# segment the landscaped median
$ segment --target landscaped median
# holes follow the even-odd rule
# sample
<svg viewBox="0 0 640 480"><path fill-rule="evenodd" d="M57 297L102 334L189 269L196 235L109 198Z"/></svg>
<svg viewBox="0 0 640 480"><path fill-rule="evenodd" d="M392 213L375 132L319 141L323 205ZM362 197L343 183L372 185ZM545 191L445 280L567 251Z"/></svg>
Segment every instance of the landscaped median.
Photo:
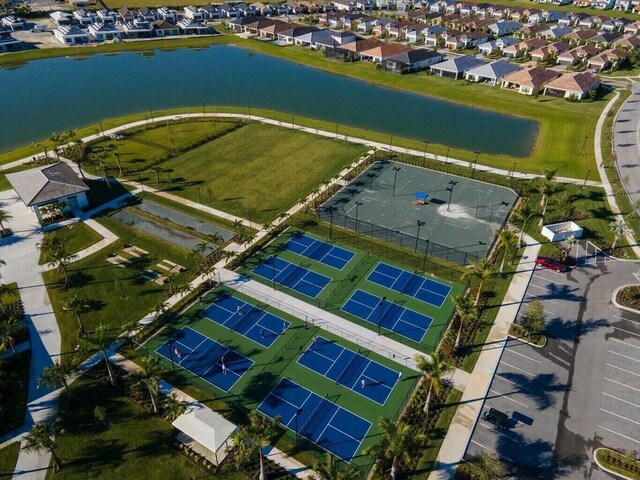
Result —
<svg viewBox="0 0 640 480"><path fill-rule="evenodd" d="M635 451L627 454L623 454L607 448L597 448L594 453L594 459L598 466L602 469L616 477L632 480L640 480L640 462L634 456Z"/></svg>
<svg viewBox="0 0 640 480"><path fill-rule="evenodd" d="M635 313L640 313L640 285L623 285L614 290L611 300L614 305L622 310L629 311Z"/></svg>

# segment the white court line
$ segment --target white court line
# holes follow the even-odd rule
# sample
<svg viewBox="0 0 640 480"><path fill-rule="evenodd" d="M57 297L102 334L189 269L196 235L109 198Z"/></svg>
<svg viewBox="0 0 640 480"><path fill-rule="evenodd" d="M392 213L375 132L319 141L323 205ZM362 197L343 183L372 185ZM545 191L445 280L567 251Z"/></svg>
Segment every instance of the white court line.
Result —
<svg viewBox="0 0 640 480"><path fill-rule="evenodd" d="M605 392L602 392L602 394L609 397L627 404L631 405L635 407L640 408L640 405L634 403L620 398L613 395L609 394Z"/></svg>
<svg viewBox="0 0 640 480"><path fill-rule="evenodd" d="M635 362L639 362L640 364L640 359L637 359L617 352L611 351L613 350L608 350L609 353L622 357Z"/></svg>
<svg viewBox="0 0 640 480"><path fill-rule="evenodd" d="M522 372L532 377L535 377L535 374L533 374L525 370L515 366L503 361L500 362L501 365L505 365L512 368Z"/></svg>
<svg viewBox="0 0 640 480"><path fill-rule="evenodd" d="M637 440L617 432L603 426L599 425L597 425L597 427L602 429L619 436L626 439L634 442L640 444L640 441Z"/></svg>
<svg viewBox="0 0 640 480"><path fill-rule="evenodd" d="M615 338L611 338L610 341L613 341L633 348L638 349L640 350L640 346L637 346L623 341Z"/></svg>
<svg viewBox="0 0 640 480"><path fill-rule="evenodd" d="M490 452L494 453L496 455L500 458L503 458L508 461L512 463L516 463L508 457L505 456L500 454L496 451L490 448L489 448L482 444L472 439L471 438L471 442Z"/></svg>
<svg viewBox="0 0 640 480"><path fill-rule="evenodd" d="M536 363L540 364L541 362L525 355L516 351L515 350L513 347L508 347L504 350L510 352L525 358Z"/></svg>
<svg viewBox="0 0 640 480"><path fill-rule="evenodd" d="M617 381L606 377L604 377L604 380L606 380L621 386L640 392L640 389L638 388L632 387L623 383Z"/></svg>
<svg viewBox="0 0 640 480"><path fill-rule="evenodd" d="M639 337L640 337L640 333L632 332L625 329L620 328L615 326L612 326L612 328L625 332L625 333Z"/></svg>
<svg viewBox="0 0 640 480"><path fill-rule="evenodd" d="M492 389L489 390L489 391L499 396L499 398L504 398L510 401L522 406L526 408L529 408L529 406L523 403L513 399L507 396L511 394L506 394L498 392Z"/></svg>
<svg viewBox="0 0 640 480"><path fill-rule="evenodd" d="M640 377L640 374L636 373L631 371L617 366L609 363L605 363L607 364L605 365L619 370L633 375L639 377Z"/></svg>
<svg viewBox="0 0 640 480"><path fill-rule="evenodd" d="M612 412L602 408L600 408L600 410L611 415L619 418L629 422L633 423L637 425L640 425L640 422L632 420L616 413Z"/></svg>

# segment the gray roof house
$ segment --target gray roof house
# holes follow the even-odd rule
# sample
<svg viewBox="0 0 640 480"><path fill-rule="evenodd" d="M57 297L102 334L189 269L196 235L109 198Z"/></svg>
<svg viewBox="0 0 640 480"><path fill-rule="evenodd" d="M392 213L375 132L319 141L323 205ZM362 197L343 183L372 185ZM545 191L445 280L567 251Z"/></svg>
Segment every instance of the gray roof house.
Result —
<svg viewBox="0 0 640 480"><path fill-rule="evenodd" d="M435 65L431 67L431 72L441 77L459 79L463 77L468 70L486 64L483 61L470 56L463 56L457 57Z"/></svg>
<svg viewBox="0 0 640 480"><path fill-rule="evenodd" d="M399 73L406 73L424 70L435 64L442 62L444 58L443 54L428 49L418 48L395 54L383 61L383 67L387 70Z"/></svg>
<svg viewBox="0 0 640 480"><path fill-rule="evenodd" d="M61 162L52 165L6 174L7 179L25 205L32 208L40 223L42 223L42 216L41 207L48 205L65 202L67 210L75 212L88 206L88 202L86 194L89 188L66 163Z"/></svg>
<svg viewBox="0 0 640 480"><path fill-rule="evenodd" d="M502 77L510 73L520 70L522 68L513 63L504 60L500 60L473 68L467 71L465 75L465 79L474 82L483 82L494 86L499 83Z"/></svg>

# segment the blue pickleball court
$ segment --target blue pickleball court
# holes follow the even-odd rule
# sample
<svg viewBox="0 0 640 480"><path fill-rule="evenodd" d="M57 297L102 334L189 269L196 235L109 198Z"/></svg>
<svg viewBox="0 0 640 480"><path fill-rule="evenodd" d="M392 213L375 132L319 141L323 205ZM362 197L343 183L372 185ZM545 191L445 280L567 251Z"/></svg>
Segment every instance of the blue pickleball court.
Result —
<svg viewBox="0 0 640 480"><path fill-rule="evenodd" d="M319 262L339 270L343 269L356 254L345 249L311 237L302 233L295 233L283 246L284 249Z"/></svg>
<svg viewBox="0 0 640 480"><path fill-rule="evenodd" d="M325 276L312 271L306 268L292 263L275 256L270 256L253 269L253 273L262 277L270 281L273 281L312 298L316 298L332 280Z"/></svg>

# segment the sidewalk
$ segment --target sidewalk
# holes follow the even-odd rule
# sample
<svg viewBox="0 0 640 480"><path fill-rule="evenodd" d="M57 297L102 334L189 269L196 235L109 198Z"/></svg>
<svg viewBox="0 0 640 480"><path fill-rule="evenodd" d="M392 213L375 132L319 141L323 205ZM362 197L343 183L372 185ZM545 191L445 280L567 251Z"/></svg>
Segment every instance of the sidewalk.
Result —
<svg viewBox="0 0 640 480"><path fill-rule="evenodd" d="M524 253L509 287L492 328L489 333L484 346L469 380L453 419L439 452L436 462L428 480L436 480L453 479L456 467L462 459L464 455L482 408L485 399L508 337L508 331L515 318L533 273L533 261L537 256L541 246L530 237L524 236L527 243Z"/></svg>

